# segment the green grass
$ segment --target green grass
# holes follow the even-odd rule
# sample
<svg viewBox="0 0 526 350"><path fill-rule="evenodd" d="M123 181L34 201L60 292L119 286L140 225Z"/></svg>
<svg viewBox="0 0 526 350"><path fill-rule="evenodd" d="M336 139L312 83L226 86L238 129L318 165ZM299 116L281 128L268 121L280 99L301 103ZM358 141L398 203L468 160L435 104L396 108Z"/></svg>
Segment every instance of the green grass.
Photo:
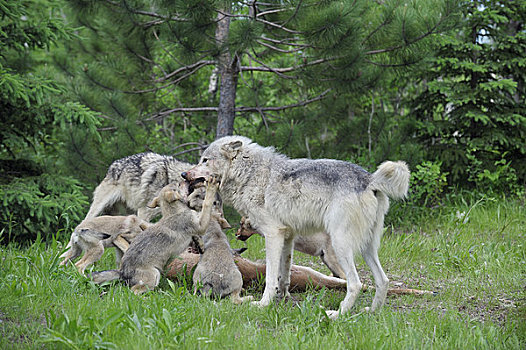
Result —
<svg viewBox="0 0 526 350"><path fill-rule="evenodd" d="M192 295L189 279L182 278L173 283L163 279L158 289L139 297L132 294L127 287L119 283L97 286L77 274L72 267L58 267L58 258L64 246L55 240L47 244L37 242L28 248L2 247L0 256L0 348L145 349L178 348L203 349L269 349L273 348L286 349L354 348L365 349L524 349L526 345L526 251L525 247L526 219L524 204L514 200L485 200L465 202L424 212L393 207L382 243L380 258L393 287L399 286L437 291L435 296L388 296L386 304L378 313L370 314L361 312L372 300L373 292L362 292L352 312L335 321L328 321L321 308L336 308L344 296L343 292L326 290L293 294L292 300L280 302L262 309L247 305L236 306L225 300L211 300ZM243 254L252 260L264 259L264 239L253 237L246 243L249 249ZM295 262L329 273L318 259L295 252ZM371 285L371 274L360 257L357 262L362 281ZM94 269L109 268L113 263L113 253L110 249ZM262 287L260 283L245 292L261 297ZM232 240L232 246L241 247L246 244Z"/></svg>

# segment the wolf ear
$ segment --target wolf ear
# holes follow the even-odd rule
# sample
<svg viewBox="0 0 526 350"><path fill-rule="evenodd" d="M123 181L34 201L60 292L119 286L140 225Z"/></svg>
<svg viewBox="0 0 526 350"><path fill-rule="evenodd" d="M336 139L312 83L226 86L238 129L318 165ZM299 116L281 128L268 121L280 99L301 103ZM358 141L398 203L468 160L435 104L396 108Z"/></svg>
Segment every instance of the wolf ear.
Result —
<svg viewBox="0 0 526 350"><path fill-rule="evenodd" d="M241 148L243 144L242 141L237 140L239 141L234 141L230 143L226 144L221 147L221 153L229 159L231 160L235 158L240 151Z"/></svg>
<svg viewBox="0 0 526 350"><path fill-rule="evenodd" d="M148 203L147 207L152 209L158 207L159 205L159 197L155 197L150 203Z"/></svg>

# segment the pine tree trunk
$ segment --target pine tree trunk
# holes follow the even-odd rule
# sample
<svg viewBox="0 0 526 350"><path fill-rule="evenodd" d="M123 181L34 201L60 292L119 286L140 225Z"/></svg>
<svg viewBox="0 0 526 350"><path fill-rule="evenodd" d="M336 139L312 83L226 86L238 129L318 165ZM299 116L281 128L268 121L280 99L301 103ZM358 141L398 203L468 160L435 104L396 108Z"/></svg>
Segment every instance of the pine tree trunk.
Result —
<svg viewBox="0 0 526 350"><path fill-rule="evenodd" d="M216 33L216 40L221 50L218 60L219 73L221 78L217 128L216 133L216 138L234 134L233 130L235 114L235 103L237 82L239 71L239 67L237 58L229 52L228 47L225 45L227 41L229 32L230 18L219 12ZM230 13L231 9L231 5L226 5L223 13Z"/></svg>

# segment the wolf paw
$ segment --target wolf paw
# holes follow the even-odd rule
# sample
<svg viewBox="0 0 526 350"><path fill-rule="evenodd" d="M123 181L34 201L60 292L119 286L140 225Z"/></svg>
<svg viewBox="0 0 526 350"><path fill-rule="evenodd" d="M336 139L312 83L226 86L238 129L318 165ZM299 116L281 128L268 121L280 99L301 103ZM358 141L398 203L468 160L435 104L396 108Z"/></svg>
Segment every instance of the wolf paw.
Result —
<svg viewBox="0 0 526 350"><path fill-rule="evenodd" d="M269 303L266 302L262 300L260 301L254 301L250 303L253 305L261 308L264 307L268 306Z"/></svg>
<svg viewBox="0 0 526 350"><path fill-rule="evenodd" d="M329 318L329 319L334 320L338 318L340 314L339 310L325 310L326 313Z"/></svg>
<svg viewBox="0 0 526 350"><path fill-rule="evenodd" d="M219 177L218 175L210 175L207 179L207 189L212 189L210 188L217 189L218 187L220 182Z"/></svg>

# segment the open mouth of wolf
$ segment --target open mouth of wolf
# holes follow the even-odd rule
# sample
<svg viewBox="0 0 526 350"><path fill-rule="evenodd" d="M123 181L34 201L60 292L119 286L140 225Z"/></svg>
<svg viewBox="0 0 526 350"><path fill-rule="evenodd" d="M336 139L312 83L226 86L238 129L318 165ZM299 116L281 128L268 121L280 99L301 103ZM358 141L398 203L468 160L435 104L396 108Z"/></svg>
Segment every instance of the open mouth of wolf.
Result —
<svg viewBox="0 0 526 350"><path fill-rule="evenodd" d="M188 185L189 194L193 193L193 191L197 188L204 186L205 180L205 178L204 177L200 177L192 180L185 180L185 181Z"/></svg>

